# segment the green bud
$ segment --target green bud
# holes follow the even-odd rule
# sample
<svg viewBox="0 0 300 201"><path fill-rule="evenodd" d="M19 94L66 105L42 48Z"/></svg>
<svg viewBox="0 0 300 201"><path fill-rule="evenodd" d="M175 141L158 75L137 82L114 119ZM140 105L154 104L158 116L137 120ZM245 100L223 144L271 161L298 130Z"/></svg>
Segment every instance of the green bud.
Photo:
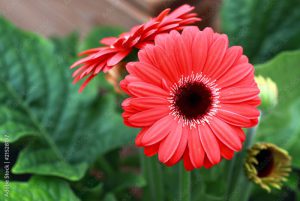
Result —
<svg viewBox="0 0 300 201"><path fill-rule="evenodd" d="M273 108L277 105L278 101L278 91L276 83L271 80L270 78L265 78L260 75L255 77L255 80L260 90L261 105L260 106L263 111L267 111Z"/></svg>

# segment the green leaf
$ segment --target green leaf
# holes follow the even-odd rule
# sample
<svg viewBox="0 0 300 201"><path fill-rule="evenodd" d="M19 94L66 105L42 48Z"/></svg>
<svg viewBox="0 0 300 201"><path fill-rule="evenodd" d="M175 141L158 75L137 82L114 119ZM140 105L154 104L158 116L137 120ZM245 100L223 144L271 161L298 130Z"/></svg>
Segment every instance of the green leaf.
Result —
<svg viewBox="0 0 300 201"><path fill-rule="evenodd" d="M250 60L255 63L260 63L269 59L281 51L286 50L291 50L300 48L300 28L299 24L300 18L300 0L294 0L280 1L274 0L224 0L221 12L221 23L223 31L228 35L232 45L239 45L243 46L246 55L249 56Z"/></svg>
<svg viewBox="0 0 300 201"><path fill-rule="evenodd" d="M107 85L103 76L99 76L99 82L92 82L82 94L78 93L78 85L72 85L71 71L69 69L70 64L74 61L74 55L77 44L77 37L72 36L64 40L57 40L51 41L19 30L4 20L0 19L1 30L0 35L0 126L1 142L7 141L14 142L23 137L31 137L30 143L21 152L13 169L13 173L27 173L58 176L71 180L79 180L84 174L89 165L100 155L132 141L134 129L130 129L123 125L122 119L116 107L117 99L111 88Z"/></svg>
<svg viewBox="0 0 300 201"><path fill-rule="evenodd" d="M300 60L300 51L293 51L280 54L270 61L264 64L256 66L256 73L270 78L277 84L279 92L279 99L277 107L273 109L270 114L263 115L263 117L257 133L257 140L260 141L272 142L289 151L289 152L293 158L293 165L300 167L300 160L299 156L300 150L299 143L300 145L300 126L299 122L300 116L300 92L299 88L300 84L300 70L299 66Z"/></svg>
<svg viewBox="0 0 300 201"><path fill-rule="evenodd" d="M0 190L4 199L4 200L15 201L79 201L79 200L72 191L68 183L60 179L47 177L32 177L29 182L10 182L8 186L4 181L0 181Z"/></svg>
<svg viewBox="0 0 300 201"><path fill-rule="evenodd" d="M21 111L23 110L21 108L19 112L16 105L13 109L9 104L11 104L7 102L8 106L0 105L0 115L1 113L0 120L0 142L5 142L10 143L16 141L21 138L25 136L38 136L38 132L31 123L28 119L26 115L24 115ZM6 88L5 89L1 83L0 86L0 101L3 102L5 97L1 97L2 95L5 96L5 92ZM10 133L14 133L14 135L10 135Z"/></svg>

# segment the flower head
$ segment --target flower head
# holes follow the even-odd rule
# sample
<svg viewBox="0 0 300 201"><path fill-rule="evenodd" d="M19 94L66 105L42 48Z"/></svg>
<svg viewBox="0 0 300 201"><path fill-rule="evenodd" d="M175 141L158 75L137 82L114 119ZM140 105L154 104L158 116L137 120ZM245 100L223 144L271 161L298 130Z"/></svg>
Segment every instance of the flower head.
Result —
<svg viewBox="0 0 300 201"><path fill-rule="evenodd" d="M79 60L72 65L71 68L81 65L73 74L74 79L74 83L75 83L84 78L88 77L83 84L80 89L81 92L87 84L98 74L102 71L106 72L121 61L123 59L135 48L142 49L145 45L153 43L154 38L159 34L171 32L169 31L174 30L181 30L186 26L195 22L200 21L200 18L197 18L195 13L189 13L195 8L188 5L184 5L170 13L170 9L167 9L161 12L157 17L152 19L148 22L144 24L137 26L133 27L130 32L121 34L118 38L112 37L102 39L101 43L107 46L86 50L79 55L87 55L87 56Z"/></svg>
<svg viewBox="0 0 300 201"><path fill-rule="evenodd" d="M288 176L291 169L291 158L288 153L288 152L280 148L273 144L269 143L256 143L252 148L248 150L248 154L246 160L245 166L248 177L251 180L262 187L264 189L270 192L272 187L280 189L283 183Z"/></svg>
<svg viewBox="0 0 300 201"><path fill-rule="evenodd" d="M228 47L228 39L226 35L215 33L210 27L201 32L197 27L186 27L180 35L177 31L157 36L154 45L149 45L139 52L139 62L128 63L126 67L129 73L120 84L122 89L131 96L123 102L122 106L124 110L123 116L125 124L134 127L142 128L136 139L136 145L144 148L144 152L148 157L157 154L160 161L167 165L173 165L182 159L187 170L203 167L208 168L220 162L222 158L231 159L236 151L240 150L245 137L242 127L252 127L256 125L260 114L257 107L260 103L259 90L254 80L254 69L242 52L242 48L238 46Z"/></svg>

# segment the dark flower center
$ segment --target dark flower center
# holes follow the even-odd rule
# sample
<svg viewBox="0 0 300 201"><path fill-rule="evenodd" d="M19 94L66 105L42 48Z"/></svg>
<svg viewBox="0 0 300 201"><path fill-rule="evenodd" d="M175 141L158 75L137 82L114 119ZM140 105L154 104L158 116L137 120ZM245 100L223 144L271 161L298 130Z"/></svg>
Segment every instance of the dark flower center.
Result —
<svg viewBox="0 0 300 201"><path fill-rule="evenodd" d="M210 89L205 86L204 84L196 82L192 83L188 83L178 88L174 97L175 108L179 111L179 113L187 119L195 119L200 118L207 114L211 106L212 102L212 95Z"/></svg>
<svg viewBox="0 0 300 201"><path fill-rule="evenodd" d="M274 158L273 153L271 150L267 149L260 151L256 156L258 163L259 164L255 165L256 171L257 169L258 177L260 177L261 178L269 176L272 171L274 167Z"/></svg>

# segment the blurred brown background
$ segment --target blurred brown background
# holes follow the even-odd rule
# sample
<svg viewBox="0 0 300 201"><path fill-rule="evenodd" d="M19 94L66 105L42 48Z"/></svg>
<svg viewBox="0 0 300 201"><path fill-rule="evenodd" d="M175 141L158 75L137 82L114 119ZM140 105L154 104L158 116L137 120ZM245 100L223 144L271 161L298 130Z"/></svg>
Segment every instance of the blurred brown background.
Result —
<svg viewBox="0 0 300 201"><path fill-rule="evenodd" d="M209 25L218 28L217 16L215 16L221 0L0 0L0 14L4 16L21 28L41 34L45 36L60 35L65 35L73 31L79 31L82 36L86 35L90 30L93 27L97 25L114 25L123 27L128 29L134 25L139 24L154 16L166 7L176 8L182 4L187 3L196 7L196 11L202 19L202 22L198 25L202 27Z"/></svg>

